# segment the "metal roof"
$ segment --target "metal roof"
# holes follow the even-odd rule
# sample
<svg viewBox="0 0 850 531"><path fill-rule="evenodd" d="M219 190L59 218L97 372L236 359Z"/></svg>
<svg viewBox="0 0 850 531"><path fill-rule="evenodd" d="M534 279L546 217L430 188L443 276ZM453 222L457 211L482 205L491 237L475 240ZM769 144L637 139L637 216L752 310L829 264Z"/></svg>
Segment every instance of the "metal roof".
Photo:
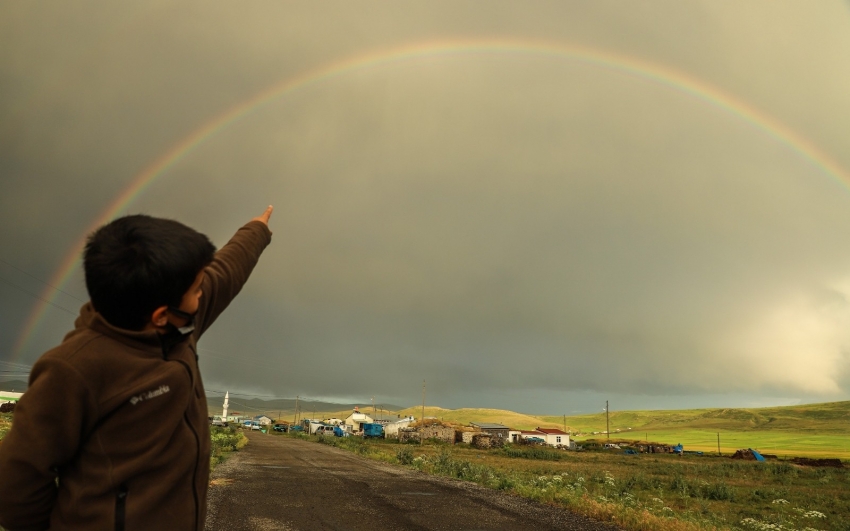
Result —
<svg viewBox="0 0 850 531"><path fill-rule="evenodd" d="M496 423L469 423L473 426L483 429L503 429L510 430L510 428L506 426Z"/></svg>

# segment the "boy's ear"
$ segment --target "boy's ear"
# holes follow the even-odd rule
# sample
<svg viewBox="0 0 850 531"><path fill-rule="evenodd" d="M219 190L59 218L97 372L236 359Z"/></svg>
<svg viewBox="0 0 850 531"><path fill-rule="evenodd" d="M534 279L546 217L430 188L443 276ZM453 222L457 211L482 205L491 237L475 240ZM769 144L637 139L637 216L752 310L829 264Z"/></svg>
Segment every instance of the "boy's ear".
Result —
<svg viewBox="0 0 850 531"><path fill-rule="evenodd" d="M167 322L167 306L161 306L156 309L152 314L151 319L151 324L156 327L162 327L166 326Z"/></svg>

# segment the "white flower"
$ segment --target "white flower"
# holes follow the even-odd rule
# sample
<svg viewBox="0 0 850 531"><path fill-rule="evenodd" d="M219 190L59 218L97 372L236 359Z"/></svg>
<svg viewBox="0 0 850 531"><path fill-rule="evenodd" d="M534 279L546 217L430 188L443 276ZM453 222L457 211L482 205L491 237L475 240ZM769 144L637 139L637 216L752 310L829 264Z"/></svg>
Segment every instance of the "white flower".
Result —
<svg viewBox="0 0 850 531"><path fill-rule="evenodd" d="M814 518L825 519L826 515L825 514L818 511L811 510L804 513L803 516L805 518Z"/></svg>
<svg viewBox="0 0 850 531"><path fill-rule="evenodd" d="M776 499L771 502L774 504L788 504L789 502L787 500L783 499Z"/></svg>

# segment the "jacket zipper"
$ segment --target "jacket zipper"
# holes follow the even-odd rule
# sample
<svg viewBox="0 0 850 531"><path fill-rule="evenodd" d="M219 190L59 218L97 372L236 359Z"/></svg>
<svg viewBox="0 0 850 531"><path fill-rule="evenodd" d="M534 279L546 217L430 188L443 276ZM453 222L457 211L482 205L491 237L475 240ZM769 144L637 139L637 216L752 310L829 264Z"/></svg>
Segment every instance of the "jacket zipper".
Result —
<svg viewBox="0 0 850 531"><path fill-rule="evenodd" d="M126 486L121 486L118 490L116 497L115 520L115 531L125 531L125 522L126 500L128 490Z"/></svg>
<svg viewBox="0 0 850 531"><path fill-rule="evenodd" d="M200 436L196 430L189 417L187 411L183 417L195 438L196 446L196 452L195 461L192 478L192 491L195 504L195 524L194 529L199 529L200 522L200 505L199 494L197 488L197 478L200 456ZM191 386L191 391L194 397L195 391L194 376L190 367L185 363L180 361L188 372Z"/></svg>

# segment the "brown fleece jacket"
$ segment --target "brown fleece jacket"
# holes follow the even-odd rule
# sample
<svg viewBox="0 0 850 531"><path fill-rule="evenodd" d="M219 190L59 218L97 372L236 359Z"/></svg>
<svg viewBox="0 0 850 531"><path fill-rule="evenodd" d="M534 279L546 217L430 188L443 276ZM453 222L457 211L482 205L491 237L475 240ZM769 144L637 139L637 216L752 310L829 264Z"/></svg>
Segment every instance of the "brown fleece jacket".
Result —
<svg viewBox="0 0 850 531"><path fill-rule="evenodd" d="M135 332L112 327L86 303L72 330L59 346L45 353L32 368L28 389L17 405L11 430L0 444L0 524L11 531L42 530L203 530L205 518L210 456L210 436L206 398L198 368L196 342L242 288L272 235L266 225L254 220L240 229L207 268L194 331L167 348L156 332Z"/></svg>

